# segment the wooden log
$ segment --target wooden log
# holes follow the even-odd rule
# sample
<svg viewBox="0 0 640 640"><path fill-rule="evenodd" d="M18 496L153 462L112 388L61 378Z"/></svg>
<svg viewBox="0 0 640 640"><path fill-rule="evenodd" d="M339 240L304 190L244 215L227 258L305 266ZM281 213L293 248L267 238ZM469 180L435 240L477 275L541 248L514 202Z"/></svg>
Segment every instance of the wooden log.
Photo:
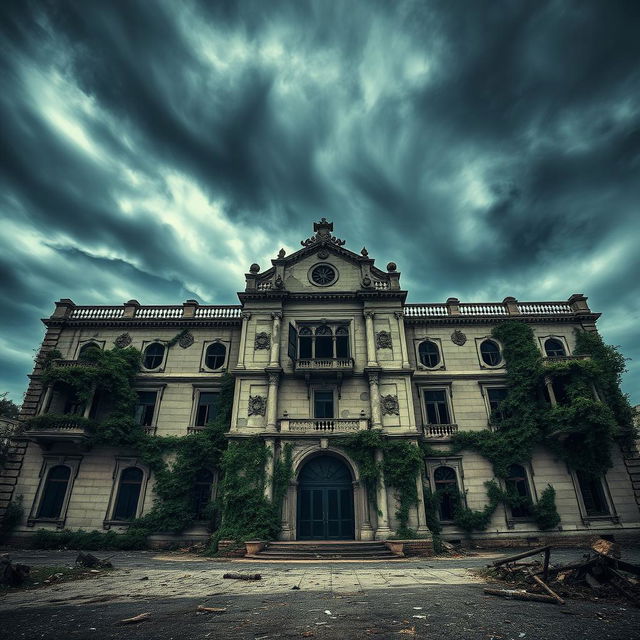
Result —
<svg viewBox="0 0 640 640"><path fill-rule="evenodd" d="M228 573L223 574L223 579L234 579L252 581L261 580L261 574L255 573L257 574L250 574Z"/></svg>
<svg viewBox="0 0 640 640"><path fill-rule="evenodd" d="M556 599L557 603L561 605L565 605L565 601L556 593L542 580L537 576L533 574L530 574L534 581L539 585L551 596Z"/></svg>
<svg viewBox="0 0 640 640"><path fill-rule="evenodd" d="M521 559L544 552L549 549L550 551L551 547L549 546L538 548L512 556L498 560L487 566L492 566L496 567L504 564L514 562Z"/></svg>
<svg viewBox="0 0 640 640"><path fill-rule="evenodd" d="M558 604L558 601L554 597L547 595L530 593L525 591L507 590L488 588L484 588L484 593L511 599L542 602L549 603Z"/></svg>
<svg viewBox="0 0 640 640"><path fill-rule="evenodd" d="M551 550L549 546L545 551L544 553L543 576L543 580L546 582L548 579L549 570L550 554Z"/></svg>

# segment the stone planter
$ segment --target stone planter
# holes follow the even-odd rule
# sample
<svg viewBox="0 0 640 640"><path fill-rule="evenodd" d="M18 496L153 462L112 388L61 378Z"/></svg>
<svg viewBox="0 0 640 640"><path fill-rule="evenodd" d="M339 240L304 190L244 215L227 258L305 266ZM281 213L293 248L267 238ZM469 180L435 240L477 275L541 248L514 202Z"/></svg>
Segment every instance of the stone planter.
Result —
<svg viewBox="0 0 640 640"><path fill-rule="evenodd" d="M246 541L245 543L246 555L254 555L262 551L265 547L265 543L262 541Z"/></svg>

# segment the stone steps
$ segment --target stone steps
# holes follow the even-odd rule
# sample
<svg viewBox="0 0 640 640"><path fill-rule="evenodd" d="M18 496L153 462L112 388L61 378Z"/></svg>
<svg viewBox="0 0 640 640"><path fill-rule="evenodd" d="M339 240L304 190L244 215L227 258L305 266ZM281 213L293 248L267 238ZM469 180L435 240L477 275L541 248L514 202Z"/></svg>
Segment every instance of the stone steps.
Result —
<svg viewBox="0 0 640 640"><path fill-rule="evenodd" d="M355 560L392 560L402 557L392 553L383 542L355 542L279 542L271 543L263 550L257 554L245 557L266 560L340 560L344 559Z"/></svg>

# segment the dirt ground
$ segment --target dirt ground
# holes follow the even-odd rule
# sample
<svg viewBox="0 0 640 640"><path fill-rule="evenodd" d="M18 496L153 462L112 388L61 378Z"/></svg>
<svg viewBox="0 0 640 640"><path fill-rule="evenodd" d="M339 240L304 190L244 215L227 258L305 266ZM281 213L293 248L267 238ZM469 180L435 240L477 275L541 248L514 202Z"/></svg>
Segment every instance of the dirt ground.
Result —
<svg viewBox="0 0 640 640"><path fill-rule="evenodd" d="M120 552L111 559L116 569L82 581L48 585L34 590L9 592L0 598L0 639L116 638L178 640L206 638L262 639L273 638L415 638L509 640L574 640L578 638L640 640L640 610L627 603L595 600L569 600L565 606L506 600L483 594L484 581L473 571L504 554L498 552L460 558L432 558L391 562L263 563L240 561L218 561L178 553ZM11 551L13 561L53 567L73 564L75 552ZM264 579L254 582L226 580L221 576L226 572L261 573ZM555 551L551 562L566 562L581 558L582 550ZM120 620L147 612L151 615L139 624L123 625ZM197 613L198 604L225 610L220 613ZM629 562L638 562L640 550L634 550L623 555Z"/></svg>

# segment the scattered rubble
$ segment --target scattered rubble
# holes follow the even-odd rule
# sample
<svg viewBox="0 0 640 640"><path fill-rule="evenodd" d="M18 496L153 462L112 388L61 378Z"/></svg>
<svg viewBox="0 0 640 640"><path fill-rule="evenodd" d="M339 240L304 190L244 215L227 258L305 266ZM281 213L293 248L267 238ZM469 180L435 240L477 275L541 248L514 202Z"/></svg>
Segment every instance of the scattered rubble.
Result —
<svg viewBox="0 0 640 640"><path fill-rule="evenodd" d="M585 554L583 560L563 565L551 565L550 560L552 548L548 546L535 549L496 561L489 565L489 576L519 587L515 589L499 589L485 588L484 593L509 598L546 602L560 605L565 604L564 598L579 598L586 599L622 596L640 608L640 566L621 561L621 545L605 539L595 539L591 546L592 552ZM544 553L544 561L517 562Z"/></svg>
<svg viewBox="0 0 640 640"><path fill-rule="evenodd" d="M30 572L30 567L24 564L12 563L8 554L3 554L0 558L0 585L12 586L12 587L21 585L27 578Z"/></svg>
<svg viewBox="0 0 640 640"><path fill-rule="evenodd" d="M108 561L112 556L101 560L95 556L89 553L80 552L76 559L75 563L91 569L100 568L113 568L112 563Z"/></svg>

